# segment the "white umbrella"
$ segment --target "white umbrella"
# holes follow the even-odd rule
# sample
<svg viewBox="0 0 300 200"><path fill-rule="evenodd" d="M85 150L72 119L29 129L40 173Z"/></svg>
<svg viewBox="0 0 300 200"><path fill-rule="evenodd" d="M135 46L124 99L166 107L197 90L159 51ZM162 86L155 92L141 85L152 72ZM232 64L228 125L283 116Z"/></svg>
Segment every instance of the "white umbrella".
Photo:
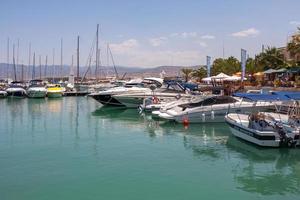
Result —
<svg viewBox="0 0 300 200"><path fill-rule="evenodd" d="M241 79L241 77L237 76L230 76L222 80L227 81L240 81ZM244 80L247 80L245 77Z"/></svg>

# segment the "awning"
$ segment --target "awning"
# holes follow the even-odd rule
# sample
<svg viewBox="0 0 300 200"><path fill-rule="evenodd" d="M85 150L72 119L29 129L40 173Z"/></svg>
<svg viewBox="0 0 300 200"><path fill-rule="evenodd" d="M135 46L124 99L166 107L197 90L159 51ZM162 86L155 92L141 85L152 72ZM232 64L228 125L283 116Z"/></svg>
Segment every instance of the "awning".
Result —
<svg viewBox="0 0 300 200"><path fill-rule="evenodd" d="M271 69L269 69L265 71L262 73L267 74L276 73L277 70Z"/></svg>
<svg viewBox="0 0 300 200"><path fill-rule="evenodd" d="M300 92L298 91L276 91L272 92L273 93L271 94L284 96L292 100L300 100Z"/></svg>
<svg viewBox="0 0 300 200"><path fill-rule="evenodd" d="M300 67L292 67L288 69L287 72L290 73L300 73Z"/></svg>

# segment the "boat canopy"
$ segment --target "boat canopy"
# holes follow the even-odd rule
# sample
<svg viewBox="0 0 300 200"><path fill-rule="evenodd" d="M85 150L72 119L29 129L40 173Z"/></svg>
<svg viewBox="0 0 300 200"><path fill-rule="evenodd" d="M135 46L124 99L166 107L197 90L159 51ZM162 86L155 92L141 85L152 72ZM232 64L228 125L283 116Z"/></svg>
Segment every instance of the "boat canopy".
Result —
<svg viewBox="0 0 300 200"><path fill-rule="evenodd" d="M300 92L296 91L273 91L272 94L279 95L287 97L292 100L300 100Z"/></svg>
<svg viewBox="0 0 300 200"><path fill-rule="evenodd" d="M239 97L251 100L252 101L286 101L291 100L290 98L284 95L272 94L263 94L247 93L234 93L233 96Z"/></svg>

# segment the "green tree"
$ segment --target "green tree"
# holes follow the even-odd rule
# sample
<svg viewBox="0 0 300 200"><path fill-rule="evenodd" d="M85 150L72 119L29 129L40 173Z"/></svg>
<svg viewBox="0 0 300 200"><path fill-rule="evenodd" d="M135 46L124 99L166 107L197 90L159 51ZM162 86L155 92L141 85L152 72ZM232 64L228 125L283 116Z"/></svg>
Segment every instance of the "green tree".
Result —
<svg viewBox="0 0 300 200"><path fill-rule="evenodd" d="M266 50L255 57L255 61L258 67L260 67L264 69L265 70L272 68L273 69L278 69L286 66L286 64L284 60L284 57L281 51L274 47L268 47Z"/></svg>
<svg viewBox="0 0 300 200"><path fill-rule="evenodd" d="M251 58L248 58L246 62L246 73L253 75L253 74L258 72L263 71L263 68L257 64L255 59Z"/></svg>
<svg viewBox="0 0 300 200"><path fill-rule="evenodd" d="M188 81L190 78L192 74L193 70L194 69L186 68L182 68L181 71L183 75L186 82L188 82Z"/></svg>
<svg viewBox="0 0 300 200"><path fill-rule="evenodd" d="M212 67L212 75L217 75L217 74L222 72L226 74L231 75L239 71L240 71L240 63L237 58L231 56L226 59L220 58L214 60Z"/></svg>
<svg viewBox="0 0 300 200"><path fill-rule="evenodd" d="M200 68L198 69L197 69L192 72L192 76L197 79L198 82L200 82L202 78L206 77L207 75L207 70L203 69L205 68Z"/></svg>

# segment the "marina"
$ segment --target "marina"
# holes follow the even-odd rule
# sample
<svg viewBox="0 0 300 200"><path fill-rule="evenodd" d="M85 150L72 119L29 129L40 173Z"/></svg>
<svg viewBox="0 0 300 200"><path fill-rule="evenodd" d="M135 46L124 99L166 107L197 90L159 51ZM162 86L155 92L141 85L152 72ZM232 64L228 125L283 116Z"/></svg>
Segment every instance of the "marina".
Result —
<svg viewBox="0 0 300 200"><path fill-rule="evenodd" d="M262 1L200 1L196 0L106 1L101 0L71 1L31 1L22 2L1 1L0 27L0 200L152 200L217 200L293 200L300 198L300 2L291 0L279 1L268 0Z"/></svg>

